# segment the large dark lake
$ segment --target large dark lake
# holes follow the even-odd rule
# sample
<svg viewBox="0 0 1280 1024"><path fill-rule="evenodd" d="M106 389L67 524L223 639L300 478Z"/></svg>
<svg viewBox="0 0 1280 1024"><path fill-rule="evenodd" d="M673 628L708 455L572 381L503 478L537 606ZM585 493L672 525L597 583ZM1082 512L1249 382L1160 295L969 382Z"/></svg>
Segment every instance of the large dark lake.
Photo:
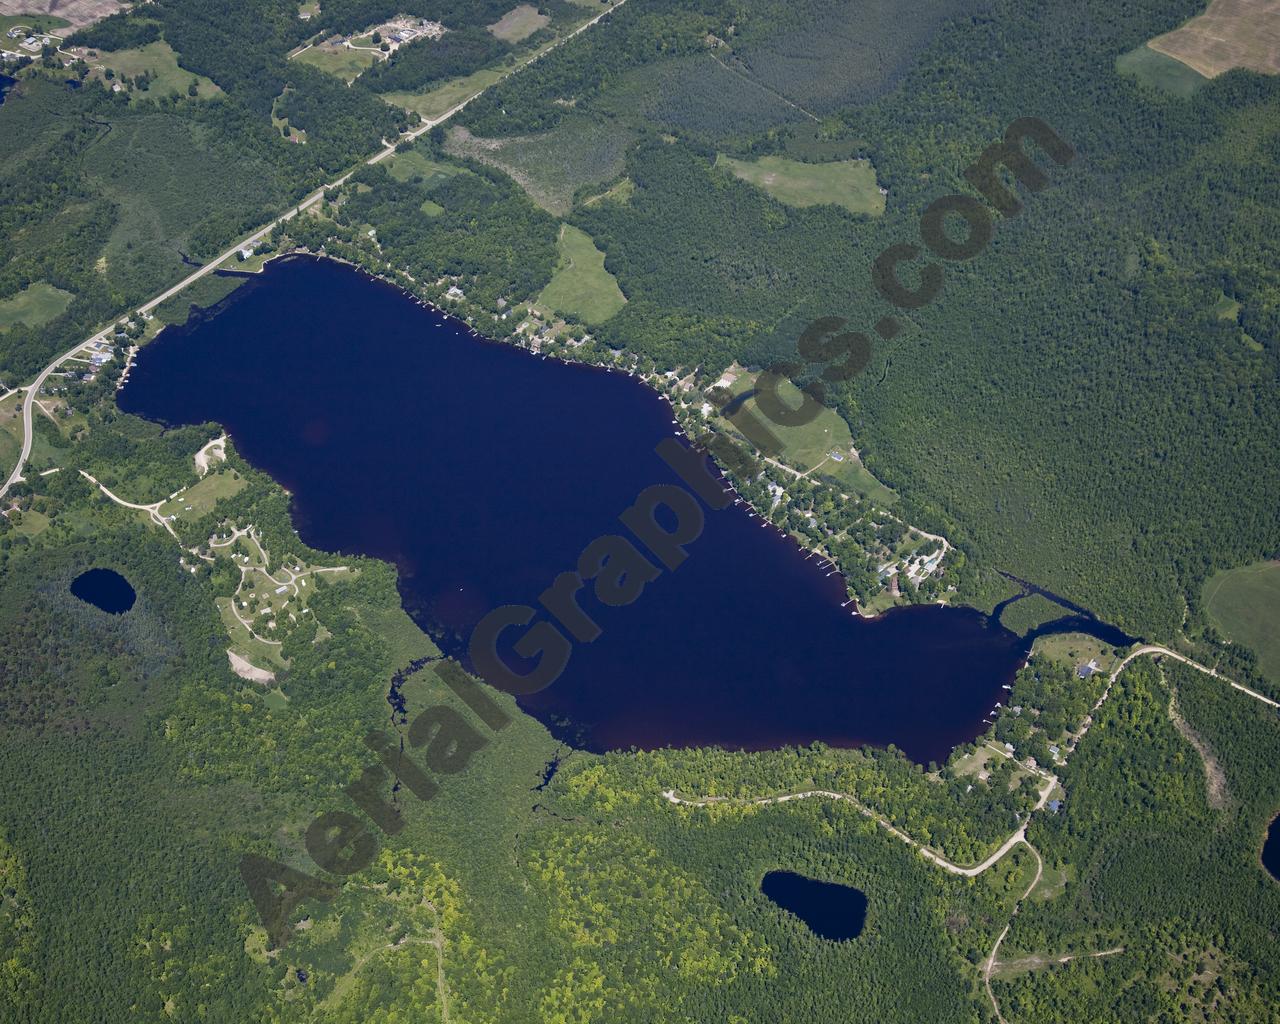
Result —
<svg viewBox="0 0 1280 1024"><path fill-rule="evenodd" d="M654 449L676 430L666 401L625 374L558 362L474 336L460 323L351 268L326 260L277 261L211 315L167 331L142 350L119 403L124 410L171 424L217 421L226 427L242 455L290 490L299 535L315 548L375 556L398 566L404 607L451 654L463 655L471 627L492 608L513 603L532 605L560 572L574 568L585 545L603 534L624 532L616 519L648 484L681 482ZM628 607L605 607L583 593L583 604L604 630L594 643L577 645L560 680L520 703L561 738L592 749L718 744L752 750L821 740L834 745L895 744L918 760L943 759L954 745L974 737L1025 656L1024 641L975 610L917 606L865 621L846 608L842 581L741 506L706 513L706 527L683 565L657 579Z"/></svg>

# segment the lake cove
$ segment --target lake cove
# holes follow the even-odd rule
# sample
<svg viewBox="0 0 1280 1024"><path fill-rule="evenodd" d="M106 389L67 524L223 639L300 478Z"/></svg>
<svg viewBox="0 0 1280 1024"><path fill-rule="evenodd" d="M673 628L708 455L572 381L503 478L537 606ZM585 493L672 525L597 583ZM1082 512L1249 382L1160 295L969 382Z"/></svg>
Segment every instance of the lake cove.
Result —
<svg viewBox="0 0 1280 1024"><path fill-rule="evenodd" d="M132 608L136 599L136 593L126 578L110 569L96 568L82 573L73 580L70 586L72 595L85 602L91 604L105 612L113 614L121 614Z"/></svg>
<svg viewBox="0 0 1280 1024"><path fill-rule="evenodd" d="M166 330L142 351L118 402L123 410L173 425L215 421L225 426L241 454L292 492L294 522L303 540L318 549L373 556L396 564L404 607L449 653L463 658L472 626L499 605L531 605L596 537L627 533L617 519L650 484L684 484L654 450L676 430L666 400L626 374L551 360L480 338L461 323L345 265L309 257L275 261L212 312ZM677 569L663 572L627 607L606 607L584 588L580 604L603 631L593 643L575 643L567 669L553 685L519 702L562 740L594 750L709 745L757 750L820 740L836 746L895 744L919 761L943 760L954 745L974 738L1026 655L1024 641L973 609L930 606L901 609L867 621L846 608L843 581L740 505L705 513L706 527Z"/></svg>
<svg viewBox="0 0 1280 1024"><path fill-rule="evenodd" d="M816 880L790 871L771 871L765 875L761 883L761 891L770 901L799 918L819 937L834 941L847 941L861 934L865 921L867 898L861 890L850 886Z"/></svg>

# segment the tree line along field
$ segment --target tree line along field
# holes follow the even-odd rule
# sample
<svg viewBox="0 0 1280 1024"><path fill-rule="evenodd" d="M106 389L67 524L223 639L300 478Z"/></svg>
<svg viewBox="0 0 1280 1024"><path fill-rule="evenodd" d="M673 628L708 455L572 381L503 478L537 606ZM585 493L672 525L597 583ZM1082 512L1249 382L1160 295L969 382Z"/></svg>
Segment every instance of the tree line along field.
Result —
<svg viewBox="0 0 1280 1024"><path fill-rule="evenodd" d="M1178 60L1206 77L1212 78L1237 67L1270 74L1280 73L1280 10L1274 0L1211 0L1206 11L1173 31L1150 40L1148 46Z"/></svg>
<svg viewBox="0 0 1280 1024"><path fill-rule="evenodd" d="M1259 669L1274 682L1280 682L1280 562L1269 561L1218 572L1206 582L1202 599L1209 620L1224 637L1250 648L1257 654Z"/></svg>
<svg viewBox="0 0 1280 1024"><path fill-rule="evenodd" d="M178 56L165 41L155 41L138 48L109 52L90 51L82 47L84 59L90 65L92 77L108 82L108 87L124 78L135 79L146 77L146 89L139 89L138 96L153 89L162 97L174 93L190 96L190 88L194 84L197 96L208 99L221 91L208 77L192 74L179 67Z"/></svg>
<svg viewBox="0 0 1280 1024"><path fill-rule="evenodd" d="M12 298L0 302L0 331L4 331L17 324L33 328L41 327L63 313L74 297L69 293L43 282L38 282L28 286Z"/></svg>
<svg viewBox="0 0 1280 1024"><path fill-rule="evenodd" d="M1147 86L1184 98L1189 97L1207 81L1206 77L1182 62L1144 44L1117 58L1116 70L1122 74L1132 75Z"/></svg>
<svg viewBox="0 0 1280 1024"><path fill-rule="evenodd" d="M626 299L620 290L615 279L605 268L605 255L596 248L588 234L568 224L561 226L558 242L560 263L554 275L538 296L537 304L557 313L575 315L588 325L607 321L625 305Z"/></svg>
<svg viewBox="0 0 1280 1024"><path fill-rule="evenodd" d="M525 3L512 8L501 19L486 27L495 37L509 43L518 43L550 23L550 18L542 13L532 5Z"/></svg>
<svg viewBox="0 0 1280 1024"><path fill-rule="evenodd" d="M9 790L0 854L1 1017L40 1020L161 1018L345 1022L434 1015L448 1001L453 1020L713 1018L971 1022L989 1013L978 969L1035 870L1025 849L971 882L941 872L848 805L809 800L752 811L673 808L661 790L758 796L821 784L846 788L955 857L976 859L1015 828L1019 784L983 788L879 750L567 752L502 696L513 722L428 804L404 796L406 826L332 902L304 905L309 922L282 951L269 949L236 867L245 850L307 867L302 836L317 811L352 807L341 793L373 760L361 737L387 725L387 680L410 659L438 653L403 615L390 569L372 561L311 599L325 630L291 636L283 702L230 672L216 606L236 580L177 568L174 541L64 468L19 495L40 530L0 529L0 676L25 682L0 689L0 761ZM1224 75L1186 100L1156 95L1114 72L1114 59L1196 12L1099 4L1062 10L996 3L990 18L944 27L897 91L839 114L836 141L866 140L891 202L880 218L785 204L713 167L720 151L742 161L789 152L785 120L726 149L694 131L654 122L624 154L621 184L567 216L607 260L629 302L597 329L601 340L667 366L769 364L812 316L841 314L862 330L886 310L858 284L884 245L916 238L918 213L937 196L967 188L959 173L1031 99L1080 151L969 266L947 265L946 290L839 400L838 412L875 469L901 489L904 515L1159 640L1183 621L1180 601L1216 569L1274 552L1275 467L1250 451L1274 452L1276 85L1252 75ZM1066 805L1030 828L1047 874L1009 930L1007 957L1020 960L1124 946L1120 956L999 974L993 985L1008 1020L1267 1019L1277 1001L1274 935L1278 890L1256 862L1263 826L1278 804L1276 716L1214 679L1144 660L1129 668L1064 774ZM240 204L244 172L278 204L349 151L312 129L334 114L358 159L371 134L356 90L299 72L292 115L316 143L289 147L266 123L282 87L253 33L275 46L295 37L271 4L229 5L211 28L158 1L175 49L223 87L226 99L163 110L80 97L57 82L28 82L0 108L0 129L24 146L0 155L0 226L11 255L76 293L86 323L157 291L151 272L175 274L174 238L205 254L239 222L206 222L209 202ZM538 294L557 273L561 224L495 167L456 164L424 138L422 148L361 172L329 219L298 224L299 237L337 249L375 225L384 260L411 271L461 274L479 307ZM567 47L508 108L477 107L485 139L552 133L596 93L595 60L639 78L660 33L710 69L705 23L660 2L627 4L582 38L591 62ZM82 409L84 437L42 424L39 443L130 495L168 494L190 480L204 428L168 431L117 413L107 391ZM872 901L863 941L825 944L760 896L760 876L780 866L864 888ZM297 539L282 490L240 463L247 485L205 514L251 517L272 555L333 565ZM127 575L141 596L134 612L109 618L73 601L65 586L81 569L106 562ZM15 324L0 340L4 379L80 328L65 323L39 335ZM1204 759L1169 717L1174 689L1183 718L1222 767L1232 801L1225 813L1208 805ZM163 179L203 160L201 188L226 187L188 215ZM462 705L432 674L406 684L409 706ZM760 3L732 11L785 25L792 7ZM129 153L156 149L169 161L151 173ZM238 173L221 160L229 149L261 161ZM383 14L349 4L354 29ZM211 521L175 523L194 544ZM535 790L558 755L568 754L549 786ZM127 143L104 146L95 119Z"/></svg>
<svg viewBox="0 0 1280 1024"><path fill-rule="evenodd" d="M635 136L624 127L591 117L568 118L549 132L528 136L486 139L473 136L466 128L458 127L448 131L445 152L453 156L474 159L499 168L516 180L535 203L552 214L565 217L570 211L580 190L616 179L625 166L623 154Z"/></svg>
<svg viewBox="0 0 1280 1024"><path fill-rule="evenodd" d="M785 204L800 207L828 204L838 205L856 214L878 215L884 211L885 201L876 181L874 168L865 159L812 164L803 163L778 156L766 156L754 161L738 160L719 154L715 166L723 166L737 177L758 187Z"/></svg>

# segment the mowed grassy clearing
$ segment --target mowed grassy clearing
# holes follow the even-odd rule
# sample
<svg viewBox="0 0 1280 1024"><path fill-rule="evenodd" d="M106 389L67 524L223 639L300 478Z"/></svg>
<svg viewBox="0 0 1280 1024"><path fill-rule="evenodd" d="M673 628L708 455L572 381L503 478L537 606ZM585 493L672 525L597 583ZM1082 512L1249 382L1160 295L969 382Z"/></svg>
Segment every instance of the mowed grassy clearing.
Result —
<svg viewBox="0 0 1280 1024"><path fill-rule="evenodd" d="M509 43L518 43L550 23L550 18L540 13L537 8L529 4L522 4L509 11L498 21L488 26L488 30L497 38Z"/></svg>
<svg viewBox="0 0 1280 1024"><path fill-rule="evenodd" d="M197 519L212 511L219 500L232 497L246 486L246 482L236 470L228 469L210 473L160 508L161 516L175 515L181 518Z"/></svg>
<svg viewBox="0 0 1280 1024"><path fill-rule="evenodd" d="M20 323L33 328L41 327L63 313L73 300L72 294L43 282L38 282L29 286L11 298L0 301L0 333Z"/></svg>
<svg viewBox="0 0 1280 1024"><path fill-rule="evenodd" d="M401 182L406 182L420 177L422 186L429 189L460 173L469 173L465 169L446 163L430 159L418 150L414 149L403 153L397 153L386 164L388 171L392 177Z"/></svg>
<svg viewBox="0 0 1280 1024"><path fill-rule="evenodd" d="M175 91L185 97L192 81L196 81L199 97L207 98L220 94L221 90L212 80L181 68L175 51L165 41L157 41L140 48L108 52L100 51L97 57L86 58L95 79L104 79L104 72L99 68L113 70L117 76L137 77L146 72L152 77L148 91L135 94L135 98L166 95Z"/></svg>
<svg viewBox="0 0 1280 1024"><path fill-rule="evenodd" d="M566 224L561 226L558 244L561 260L561 266L539 296L537 305L561 313L574 313L588 324L601 323L616 314L627 302L614 277L604 267L605 254L598 249L589 235L575 227Z"/></svg>
<svg viewBox="0 0 1280 1024"><path fill-rule="evenodd" d="M313 46L296 55L293 60L315 67L324 72L340 78L349 84L380 58L373 52L342 47Z"/></svg>
<svg viewBox="0 0 1280 1024"><path fill-rule="evenodd" d="M1207 614L1216 628L1233 642L1245 645L1257 654L1262 672L1273 681L1280 684L1280 562L1271 561L1242 567L1216 574L1205 584L1204 601Z"/></svg>
<svg viewBox="0 0 1280 1024"><path fill-rule="evenodd" d="M423 93L393 92L383 94L384 102L416 112L426 120L437 119L459 104L504 78L508 71L494 68L486 68L460 78L450 80L439 86Z"/></svg>
<svg viewBox="0 0 1280 1024"><path fill-rule="evenodd" d="M763 422L780 442L782 461L803 471L816 470L815 476L828 477L850 492L884 506L897 502L897 495L873 476L862 464L854 453L851 433L848 423L833 409L824 407L811 422L796 426L786 426L773 423L758 407L755 396L743 400L741 408ZM736 380L728 387L732 394L739 396L754 391L758 375L738 368ZM802 399L799 389L788 380L783 380L778 389L782 401L792 407L799 407Z"/></svg>
<svg viewBox="0 0 1280 1024"><path fill-rule="evenodd" d="M1116 59L1116 69L1120 74L1130 76L1147 86L1172 95L1184 98L1189 97L1208 81L1203 75L1175 58L1152 49L1146 43Z"/></svg>
<svg viewBox="0 0 1280 1024"><path fill-rule="evenodd" d="M884 212L885 198L879 189L873 166L867 160L849 160L817 164L804 163L777 156L767 156L754 161L745 161L719 155L715 166L726 168L737 177L763 190L786 205L802 208L822 204L838 205L853 213L877 216Z"/></svg>

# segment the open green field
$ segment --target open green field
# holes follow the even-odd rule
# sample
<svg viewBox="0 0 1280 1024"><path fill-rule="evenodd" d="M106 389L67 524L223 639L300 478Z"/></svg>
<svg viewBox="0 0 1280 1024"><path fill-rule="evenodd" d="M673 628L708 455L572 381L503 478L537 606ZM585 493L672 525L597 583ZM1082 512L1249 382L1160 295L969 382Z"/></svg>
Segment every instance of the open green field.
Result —
<svg viewBox="0 0 1280 1024"><path fill-rule="evenodd" d="M1280 683L1280 562L1271 561L1241 567L1216 574L1206 583L1203 595L1206 612L1216 628L1233 642L1248 646L1257 654L1261 670L1273 681Z"/></svg>
<svg viewBox="0 0 1280 1024"><path fill-rule="evenodd" d="M518 43L547 25L551 18L540 13L536 7L526 3L518 6L509 11L498 21L488 26L488 30L497 38L509 43Z"/></svg>
<svg viewBox="0 0 1280 1024"><path fill-rule="evenodd" d="M1097 639L1085 634L1075 633L1067 633L1041 637L1036 640L1033 647L1033 655L1044 657L1064 665L1072 667L1095 660L1104 672L1110 672L1118 658L1116 650Z"/></svg>
<svg viewBox="0 0 1280 1024"><path fill-rule="evenodd" d="M1219 297L1213 308L1216 317L1221 320L1237 321L1241 306L1240 302L1224 294Z"/></svg>
<svg viewBox="0 0 1280 1024"><path fill-rule="evenodd" d="M898 496L874 477L853 453L852 436L847 422L833 409L824 407L815 419L800 426L785 426L772 423L758 408L754 396L746 399L741 407L765 422L781 443L781 457L784 462L805 471L817 469L816 475L828 477L852 493L886 506L896 502ZM739 370L737 378L728 388L736 397L754 389L757 374ZM800 391L790 381L784 380L779 387L780 398L787 404L797 408L801 402Z"/></svg>
<svg viewBox="0 0 1280 1024"><path fill-rule="evenodd" d="M0 403L0 480L7 479L8 474L16 463L21 447L22 431L21 405L24 397L23 393L14 393Z"/></svg>
<svg viewBox="0 0 1280 1024"><path fill-rule="evenodd" d="M35 328L41 327L63 313L73 300L72 294L42 282L38 282L29 286L10 299L0 300L0 332L20 323Z"/></svg>
<svg viewBox="0 0 1280 1024"><path fill-rule="evenodd" d="M405 182L421 178L420 184L429 189L460 173L468 173L463 168L447 163L430 159L417 149L395 154L385 165L390 175L398 181Z"/></svg>
<svg viewBox="0 0 1280 1024"><path fill-rule="evenodd" d="M160 508L161 516L176 515L181 518L198 519L212 510L219 499L232 497L245 487L246 481L234 470L229 469L209 474Z"/></svg>
<svg viewBox="0 0 1280 1024"><path fill-rule="evenodd" d="M1206 77L1180 61L1144 44L1116 59L1116 69L1119 73L1133 77L1146 86L1180 97L1188 97L1209 81Z"/></svg>
<svg viewBox="0 0 1280 1024"><path fill-rule="evenodd" d="M577 228L566 224L561 227L558 244L561 261L560 267L539 296L538 304L559 313L575 313L589 324L600 323L617 313L627 301L614 278L604 267L605 254L597 248L589 235Z"/></svg>
<svg viewBox="0 0 1280 1024"><path fill-rule="evenodd" d="M613 122L580 116L569 116L549 132L498 139L481 138L460 127L449 132L446 149L451 154L475 159L503 170L517 182L537 205L557 216L567 216L579 188L604 184L621 174L625 165L624 153L634 136L630 130Z"/></svg>
<svg viewBox="0 0 1280 1024"><path fill-rule="evenodd" d="M1073 865L1068 864L1060 867L1046 865L1041 879L1033 891L1031 898L1037 900L1046 902L1054 899L1063 893L1068 885L1076 880L1076 872Z"/></svg>
<svg viewBox="0 0 1280 1024"><path fill-rule="evenodd" d="M838 205L856 214L880 215L884 212L885 198L880 192L872 165L867 160L849 160L819 164L808 164L776 156L767 156L754 161L744 161L719 155L715 166L726 168L737 177L763 190L786 205L804 207L825 204Z"/></svg>
<svg viewBox="0 0 1280 1024"><path fill-rule="evenodd" d="M432 120L438 118L459 104L502 79L507 72L497 69L485 68L466 76L450 80L439 86L423 93L391 92L383 94L382 98L389 104L416 112L425 119Z"/></svg>
<svg viewBox="0 0 1280 1024"><path fill-rule="evenodd" d="M322 71L340 78L349 84L378 60L377 54L368 50L361 50L342 47L312 46L295 56L293 60L315 67Z"/></svg>
<svg viewBox="0 0 1280 1024"><path fill-rule="evenodd" d="M222 92L210 79L181 68L175 51L165 41L157 41L140 48L108 52L103 51L95 58L87 58L95 78L104 78L99 68L111 69L118 76L138 77L145 72L152 76L148 91L139 95L166 95L175 91L185 97L192 80L197 83L200 98L209 98Z"/></svg>
<svg viewBox="0 0 1280 1024"><path fill-rule="evenodd" d="M585 208L607 202L611 202L623 205L627 205L635 192L635 183L629 178L625 178L604 192L587 198L581 203Z"/></svg>

